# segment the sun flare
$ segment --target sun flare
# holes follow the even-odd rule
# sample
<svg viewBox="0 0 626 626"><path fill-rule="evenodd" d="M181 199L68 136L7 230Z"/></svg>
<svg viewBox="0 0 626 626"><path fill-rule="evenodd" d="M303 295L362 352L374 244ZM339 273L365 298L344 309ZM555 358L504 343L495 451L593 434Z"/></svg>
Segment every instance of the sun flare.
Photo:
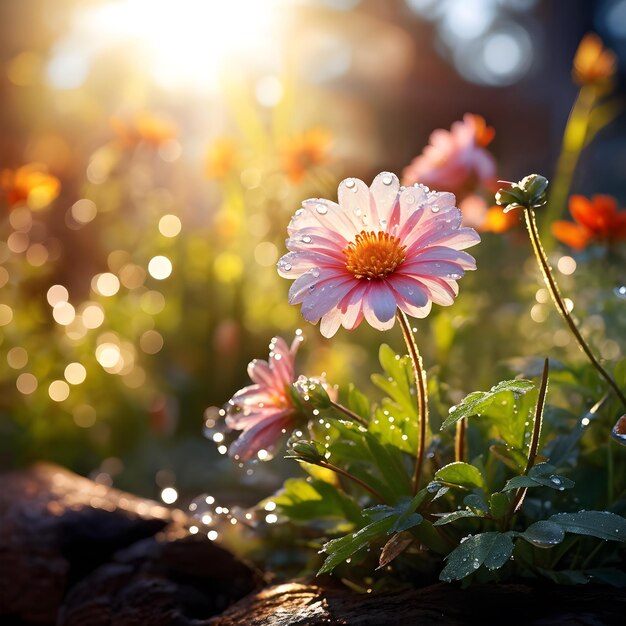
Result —
<svg viewBox="0 0 626 626"><path fill-rule="evenodd" d="M241 68L243 63L248 67L273 57L279 18L282 12L277 9L287 0L235 0L221 1L177 0L112 0L86 8L77 14L72 30L57 46L47 70L53 84L67 88L78 87L88 72L89 61L108 49L122 48L130 55L128 60L139 62L160 86L174 89L179 88L207 91L215 90L221 73Z"/></svg>

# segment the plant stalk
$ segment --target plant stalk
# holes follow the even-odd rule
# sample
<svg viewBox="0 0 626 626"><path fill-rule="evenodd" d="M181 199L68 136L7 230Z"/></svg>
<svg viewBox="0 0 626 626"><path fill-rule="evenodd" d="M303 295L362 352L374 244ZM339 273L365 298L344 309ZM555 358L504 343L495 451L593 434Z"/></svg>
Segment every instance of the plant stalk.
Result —
<svg viewBox="0 0 626 626"><path fill-rule="evenodd" d="M543 276L546 285L556 307L591 363L612 388L626 407L626 397L613 379L596 358L588 344L579 331L563 299L553 274L539 236L534 211L530 208L525 208L524 210L527 227L535 255Z"/></svg>
<svg viewBox="0 0 626 626"><path fill-rule="evenodd" d="M317 464L321 467L328 469L344 477L357 484L372 495L381 502L388 504L387 500L375 489L357 477L337 466L324 460L320 460Z"/></svg>
<svg viewBox="0 0 626 626"><path fill-rule="evenodd" d="M426 374L424 370L421 357L406 314L402 311L398 310L397 317L400 324L410 357L417 391L418 429L418 438L415 467L412 482L412 490L414 495L418 492L421 478L425 449L426 432L428 420L427 387Z"/></svg>
<svg viewBox="0 0 626 626"><path fill-rule="evenodd" d="M461 418L456 425L455 448L455 462L464 462L465 460L466 437L467 429L467 422L466 418Z"/></svg>
<svg viewBox="0 0 626 626"><path fill-rule="evenodd" d="M368 426L368 422L363 418L346 407L339 403L330 400L332 406L337 410L345 415L351 420L360 424L366 427Z"/></svg>
<svg viewBox="0 0 626 626"><path fill-rule="evenodd" d="M549 361L546 357L544 364L541 383L538 396L533 425L533 430L526 465L522 475L527 475L534 464L536 459L543 420L543 413L548 384ZM509 518L520 510L527 492L527 488L522 488L517 490L513 501L511 505Z"/></svg>

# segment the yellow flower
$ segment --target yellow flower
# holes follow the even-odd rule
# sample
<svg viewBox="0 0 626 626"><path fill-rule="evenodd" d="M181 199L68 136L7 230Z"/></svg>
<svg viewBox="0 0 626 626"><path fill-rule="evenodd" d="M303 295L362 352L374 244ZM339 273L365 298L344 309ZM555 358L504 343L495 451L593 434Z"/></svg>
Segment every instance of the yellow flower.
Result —
<svg viewBox="0 0 626 626"><path fill-rule="evenodd" d="M33 210L43 209L58 197L61 185L59 180L46 172L43 165L36 163L31 163L14 170L5 170L0 173L0 188L4 190L8 203L10 207L25 203Z"/></svg>
<svg viewBox="0 0 626 626"><path fill-rule="evenodd" d="M223 137L217 139L207 150L205 171L208 178L213 179L223 179L233 172L236 166L238 159L238 152L236 143L230 138Z"/></svg>
<svg viewBox="0 0 626 626"><path fill-rule="evenodd" d="M598 85L607 82L615 75L617 62L616 55L610 50L605 48L599 36L594 33L588 33L582 40L576 52L573 62L573 77L576 82L581 85Z"/></svg>
<svg viewBox="0 0 626 626"><path fill-rule="evenodd" d="M304 177L310 167L322 165L328 161L328 151L333 137L327 130L320 128L312 128L299 135L290 138L283 146L282 155L284 169L291 183L299 183Z"/></svg>

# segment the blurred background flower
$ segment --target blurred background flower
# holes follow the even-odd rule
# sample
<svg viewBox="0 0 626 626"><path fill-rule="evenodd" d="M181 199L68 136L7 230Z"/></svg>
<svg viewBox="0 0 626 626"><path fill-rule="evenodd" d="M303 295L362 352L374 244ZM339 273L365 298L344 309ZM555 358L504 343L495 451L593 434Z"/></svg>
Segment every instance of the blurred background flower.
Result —
<svg viewBox="0 0 626 626"><path fill-rule="evenodd" d="M254 467L231 468L216 430L219 406L246 382L245 367L275 333L291 334L300 322L298 311L287 304L287 287L273 268L284 251L285 225L304 197L333 197L339 180L350 174L368 181L380 170L400 172L425 148L434 129L448 129L469 111L480 117L476 147L488 147L500 178L515 180L530 170L552 174L577 86L571 81L572 60L583 35L595 30L615 58L591 38L576 58L575 76L610 77L614 96L590 86L603 104L592 124L594 141L576 162L575 193L613 195L624 205L625 120L619 105L626 53L626 0L551 2L542 0L242 0L195 2L188 0L2 0L0 8L0 457L11 467L38 458L53 459L102 481L152 496L166 493L167 502L208 489L225 494L242 479L250 501L279 484L282 459ZM422 343L426 363L435 364L451 398L491 382L492 363L542 349L578 359L567 336L543 323L552 316L545 291L536 287L533 264L515 226L518 216L493 212L487 189L482 189L477 206L486 236L476 252L479 272L469 277L453 311L433 310ZM570 250L553 253L567 290L569 280L588 290L576 304L606 360L621 356L620 281L614 269L598 269L604 258L590 247L574 258ZM310 332L301 359L302 372L333 371L334 383L356 379L366 385L379 334L360 327L357 336L339 332L332 345ZM611 132L597 130L611 118Z"/></svg>

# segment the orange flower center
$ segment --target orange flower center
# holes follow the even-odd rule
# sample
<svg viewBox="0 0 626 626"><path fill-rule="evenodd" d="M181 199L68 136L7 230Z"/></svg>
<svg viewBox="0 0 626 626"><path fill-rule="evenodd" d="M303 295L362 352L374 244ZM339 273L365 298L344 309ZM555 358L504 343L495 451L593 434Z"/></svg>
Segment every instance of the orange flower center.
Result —
<svg viewBox="0 0 626 626"><path fill-rule="evenodd" d="M356 237L354 242L349 243L343 251L346 261L346 269L358 279L365 278L369 279L384 278L393 272L406 258L405 248L396 237L382 231L376 232L361 231Z"/></svg>

